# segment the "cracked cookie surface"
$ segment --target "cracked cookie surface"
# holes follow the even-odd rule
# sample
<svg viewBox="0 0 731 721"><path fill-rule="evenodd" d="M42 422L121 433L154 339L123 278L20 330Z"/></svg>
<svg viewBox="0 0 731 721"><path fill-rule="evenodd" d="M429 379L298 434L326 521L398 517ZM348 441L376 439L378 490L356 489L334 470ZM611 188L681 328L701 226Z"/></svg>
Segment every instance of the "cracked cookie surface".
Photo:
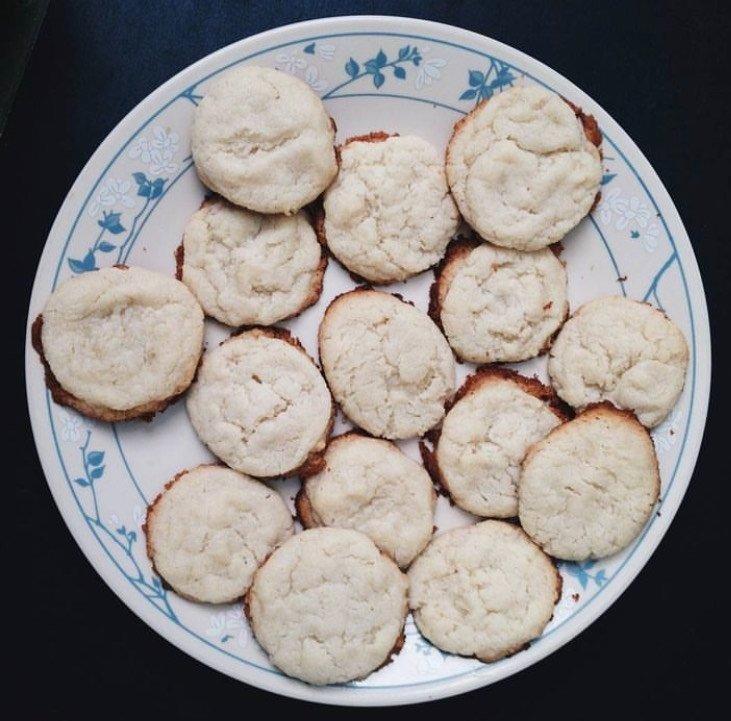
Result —
<svg viewBox="0 0 731 721"><path fill-rule="evenodd" d="M460 359L477 363L516 362L532 358L545 351L568 314L566 271L562 263L549 248L528 253L481 243L462 242L454 245L439 272L432 294L430 313L442 326L450 344Z"/></svg>
<svg viewBox="0 0 731 721"><path fill-rule="evenodd" d="M478 516L506 518L518 516L518 484L522 462L530 446L541 439L567 418L552 404L553 392L537 380L500 369L484 369L469 377L457 395L459 399L446 414L434 452L440 481L458 506Z"/></svg>
<svg viewBox="0 0 731 721"><path fill-rule="evenodd" d="M530 641L540 635L550 619L561 592L561 578L553 562L518 526L503 521L489 520L468 527L453 529L437 536L414 562L408 571L409 585L409 603L417 627L431 643L446 652L475 657L486 662L492 662L522 649Z"/></svg>
<svg viewBox="0 0 731 721"><path fill-rule="evenodd" d="M505 90L479 105L457 124L447 149L447 176L452 193L463 217L482 238L497 245L528 251L545 247L562 239L591 209L599 192L602 174L601 156L596 144L601 140L595 121L557 95L537 86L517 86Z"/></svg>
<svg viewBox="0 0 731 721"><path fill-rule="evenodd" d="M561 398L577 409L606 399L621 408L632 410L646 427L653 427L663 421L675 404L684 386L689 359L689 349L682 331L660 311L648 304L618 296L608 296L594 299L581 306L565 324L554 341L549 357L548 371L552 384Z"/></svg>
<svg viewBox="0 0 731 721"><path fill-rule="evenodd" d="M191 218L186 226L183 238L182 280L197 297L206 314L230 326L255 325L268 325L296 315L317 301L321 292L326 260L306 213L302 211L293 216L259 214L234 206L219 197L205 202Z"/></svg>
<svg viewBox="0 0 731 721"><path fill-rule="evenodd" d="M357 289L337 297L326 310L319 331L319 349L323 370L334 397L350 420L373 435L393 439L404 439L421 435L438 423L444 416L444 404L453 392L455 383L455 365L451 349L437 327L428 316L413 306L390 294L368 289Z"/></svg>
<svg viewBox="0 0 731 721"><path fill-rule="evenodd" d="M423 271L438 262L443 256L449 241L458 228L459 214L447 186L443 158L431 144L417 136L389 136L384 133L374 133L367 137L350 139L340 150L341 165L337 178L324 194L324 234L329 250L348 270L374 283L384 283L400 281Z"/></svg>
<svg viewBox="0 0 731 721"><path fill-rule="evenodd" d="M138 267L114 266L70 278L54 291L34 326L34 342L46 365L47 380L56 400L94 418L112 422L151 414L164 408L190 385L202 352L204 325L202 311L197 301L184 284L168 276Z"/></svg>
<svg viewBox="0 0 731 721"><path fill-rule="evenodd" d="M246 600L246 609L255 638L268 654L273 664L289 675L313 684L341 683L364 677L388 661L392 653L400 647L407 608L407 580L392 560L383 554L367 536L351 529L320 528L307 530L294 536L275 550L256 573Z"/></svg>
<svg viewBox="0 0 731 721"><path fill-rule="evenodd" d="M190 600L211 603L227 603L243 597L249 587L258 564L279 544L293 534L294 528L293 520L281 496L264 484L230 469L217 465L202 465L177 475L149 507L145 527L148 554L157 572L180 595Z"/></svg>
<svg viewBox="0 0 731 721"><path fill-rule="evenodd" d="M660 477L653 443L649 433L630 411L619 410L607 402L589 408L574 419L557 428L531 448L524 462L519 484L519 516L521 524L530 537L548 553L560 559L577 561L606 556L625 548L638 534L650 516L659 495Z"/></svg>
<svg viewBox="0 0 731 721"><path fill-rule="evenodd" d="M401 567L406 567L428 542L433 530L436 497L432 482L424 467L410 458L391 442L367 437L357 433L348 433L331 440L324 454L325 469L303 480L302 490L297 498L297 508L300 519L306 527L329 526L354 529L366 534Z"/></svg>
<svg viewBox="0 0 731 721"><path fill-rule="evenodd" d="M205 353L196 379L187 397L187 409L192 424L199 437L217 457L238 471L259 477L276 477L294 472L324 448L332 423L332 399L321 373L296 340L280 329L256 328L232 337Z"/></svg>
<svg viewBox="0 0 731 721"><path fill-rule="evenodd" d="M337 173L337 163L333 144L335 132L332 122L321 100L305 82L284 72L258 66L243 66L227 72L205 87L205 95L196 109L192 126L191 149L197 173L204 184L233 203L257 212L292 214L316 198L329 184Z"/></svg>

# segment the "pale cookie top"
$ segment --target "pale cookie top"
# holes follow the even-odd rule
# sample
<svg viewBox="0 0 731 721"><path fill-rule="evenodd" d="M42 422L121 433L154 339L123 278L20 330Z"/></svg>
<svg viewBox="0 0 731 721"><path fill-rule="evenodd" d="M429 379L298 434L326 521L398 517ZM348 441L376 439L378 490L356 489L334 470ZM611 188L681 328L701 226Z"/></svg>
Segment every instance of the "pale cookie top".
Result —
<svg viewBox="0 0 731 721"><path fill-rule="evenodd" d="M304 480L303 489L297 500L297 506L300 518L305 526L333 526L355 529L366 534L401 567L406 567L425 546L432 535L434 519L435 493L430 477L422 465L409 458L394 443L351 433L332 439L326 450L324 457L326 465L322 471Z"/></svg>
<svg viewBox="0 0 731 721"><path fill-rule="evenodd" d="M559 241L590 211L599 190L602 174L601 157L596 145L587 138L582 121L586 117L557 95L537 86L508 88L481 104L457 124L447 150L447 175L452 192L463 217L483 238L497 245L523 250L535 250ZM591 117L592 129L596 127Z"/></svg>
<svg viewBox="0 0 731 721"><path fill-rule="evenodd" d="M373 435L394 439L420 436L439 422L444 414L444 403L453 393L455 382L455 363L450 347L432 320L420 310L390 294L366 289L356 289L335 299L326 311L319 332L319 345L322 367L334 397L350 420Z"/></svg>
<svg viewBox="0 0 731 721"><path fill-rule="evenodd" d="M409 568L409 603L416 625L428 640L442 650L491 662L521 650L529 641L540 635L553 614L554 607L561 594L561 577L551 560L526 535L518 526L502 521L487 520L468 527L454 529L437 536Z"/></svg>
<svg viewBox="0 0 731 721"><path fill-rule="evenodd" d="M324 195L324 227L326 242L333 255L351 271L372 282L383 283L399 281L421 272L438 262L443 256L449 241L458 228L459 214L447 187L443 157L430 143L416 136L388 136L384 133L375 133L370 136L351 139L340 150L341 165L336 179Z"/></svg>
<svg viewBox="0 0 731 721"><path fill-rule="evenodd" d="M204 97L195 111L191 142L192 154L199 177L210 188L236 204L263 213L293 213L316 198L331 182L338 170L333 143L335 130L323 103L305 82L286 73L265 67L244 66L228 71L207 85Z"/></svg>
<svg viewBox="0 0 731 721"><path fill-rule="evenodd" d="M247 611L255 637L270 657L273 664L287 674L313 684L341 683L364 677L388 661L400 639L407 610L407 580L393 561L383 554L367 536L351 529L320 528L308 530L294 536L277 549L258 570L246 601Z"/></svg>
<svg viewBox="0 0 731 721"><path fill-rule="evenodd" d="M575 419L562 425L532 447L525 459L519 485L519 518L524 530L548 553L558 558L576 561L606 556L623 549L636 537L650 516L659 494L660 480L654 447L648 432L630 412L619 410L607 403L590 407Z"/></svg>
<svg viewBox="0 0 731 721"><path fill-rule="evenodd" d="M183 238L182 280L196 296L207 314L230 326L253 325L268 325L297 314L319 299L326 260L306 213L302 211L293 216L258 214L232 205L221 199L207 201L191 218L186 226Z"/></svg>
<svg viewBox="0 0 731 721"><path fill-rule="evenodd" d="M258 564L280 543L293 534L293 520L285 503L278 493L262 483L223 466L203 465L179 474L156 499L149 508L145 527L148 554L156 570L178 594L191 600L212 603L230 602L242 597L248 589Z"/></svg>
<svg viewBox="0 0 731 721"><path fill-rule="evenodd" d="M535 357L548 348L554 335L568 315L567 280L564 266L551 250L544 249L529 253L483 243L476 247L471 243L459 243L450 251L435 283L430 314L441 323L450 344L461 359L477 363L516 362Z"/></svg>
<svg viewBox="0 0 731 721"><path fill-rule="evenodd" d="M650 305L619 296L595 298L579 308L566 323L555 340L549 356L548 371L553 385L560 397L576 408L607 399L620 408L632 409L645 426L652 427L660 423L674 406L684 385L689 359L688 345L681 330L660 311Z"/></svg>
<svg viewBox="0 0 731 721"><path fill-rule="evenodd" d="M317 367L298 343L285 332L278 329L254 329L232 337L205 353L197 377L187 397L187 410L196 433L215 455L236 470L260 477L275 477L295 471L323 449L332 423L332 400L326 384Z"/></svg>
<svg viewBox="0 0 731 721"><path fill-rule="evenodd" d="M469 377L457 395L458 399L445 417L434 454L441 483L458 506L476 515L491 517L515 517L518 512L518 481L521 471L521 464L530 446L544 437L566 418L551 402L556 399L551 390L535 379L523 377L514 372L488 368Z"/></svg>
<svg viewBox="0 0 731 721"><path fill-rule="evenodd" d="M181 393L191 382L202 351L204 323L201 307L185 285L171 277L138 267L109 267L72 278L61 284L50 297L42 314L41 342L44 357L61 388L83 402L79 410L93 416L113 420L159 409L159 403Z"/></svg>

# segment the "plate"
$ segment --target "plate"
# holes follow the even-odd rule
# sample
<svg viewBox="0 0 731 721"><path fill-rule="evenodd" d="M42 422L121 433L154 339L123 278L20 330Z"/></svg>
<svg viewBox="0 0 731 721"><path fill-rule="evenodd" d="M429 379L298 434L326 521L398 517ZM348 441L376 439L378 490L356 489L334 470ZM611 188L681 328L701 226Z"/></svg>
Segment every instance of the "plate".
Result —
<svg viewBox="0 0 731 721"><path fill-rule="evenodd" d="M419 702L457 694L498 681L547 656L584 629L612 604L645 564L669 526L691 478L704 427L710 384L710 343L705 296L691 244L671 200L649 163L622 129L589 96L543 64L497 41L447 25L396 17L340 17L282 27L235 43L190 66L152 93L121 121L91 158L69 192L52 227L38 268L29 309L29 324L41 310L52 290L66 278L119 262L174 273L174 253L187 220L204 196L189 154L192 115L210 80L242 62L271 66L300 77L322 96L338 127L338 139L375 130L417 134L444 148L454 123L481 101L511 85L540 84L572 100L597 118L605 138L601 204L564 241L571 307L602 294L621 294L658 305L683 329L691 349L686 388L668 419L652 432L663 478L659 508L633 544L622 553L596 562L560 563L565 590L545 633L521 653L491 664L445 654L424 640L408 617L405 646L394 662L360 682L317 689L286 677L272 667L252 637L239 605L222 607L192 604L165 589L146 558L142 528L146 505L176 472L212 458L193 433L182 403L177 403L150 423L100 424L54 404L45 388L41 365L28 340L26 359L28 401L35 440L49 487L71 533L100 576L141 619L172 643L204 663L246 683L290 697L343 705L392 705ZM315 356L317 324L328 301L355 284L336 262L330 261L320 302L286 325ZM426 310L431 272L392 287ZM474 519L439 499L436 522L440 529L471 523ZM522 372L546 378L544 358L516 365ZM274 484L290 504L299 485L292 479ZM208 321L207 338L210 344L226 336L226 328ZM459 368L460 381L472 368L464 363ZM402 444L408 453L416 455L415 442Z"/></svg>

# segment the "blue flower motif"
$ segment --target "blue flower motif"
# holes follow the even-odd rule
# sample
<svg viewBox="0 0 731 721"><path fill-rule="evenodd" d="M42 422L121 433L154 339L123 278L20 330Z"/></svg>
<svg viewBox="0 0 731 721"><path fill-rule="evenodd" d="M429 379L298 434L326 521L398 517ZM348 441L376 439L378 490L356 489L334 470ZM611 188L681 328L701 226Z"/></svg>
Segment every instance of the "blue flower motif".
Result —
<svg viewBox="0 0 731 721"><path fill-rule="evenodd" d="M511 85L516 78L512 72L510 66L496 59L491 59L488 69L484 72L472 69L468 71L468 88L460 96L459 100L474 100L478 103L491 97L497 91L508 85Z"/></svg>
<svg viewBox="0 0 731 721"><path fill-rule="evenodd" d="M158 178L153 181L149 180L144 172L133 172L133 177L138 186L137 195L153 200L157 198L162 194L164 186L168 179Z"/></svg>
<svg viewBox="0 0 731 721"><path fill-rule="evenodd" d="M102 228L107 230L113 234L120 234L126 229L122 226L120 221L121 213L103 211L103 219L96 222ZM104 252L108 252L114 248L112 245L108 250L104 250ZM99 247L100 251L103 248Z"/></svg>

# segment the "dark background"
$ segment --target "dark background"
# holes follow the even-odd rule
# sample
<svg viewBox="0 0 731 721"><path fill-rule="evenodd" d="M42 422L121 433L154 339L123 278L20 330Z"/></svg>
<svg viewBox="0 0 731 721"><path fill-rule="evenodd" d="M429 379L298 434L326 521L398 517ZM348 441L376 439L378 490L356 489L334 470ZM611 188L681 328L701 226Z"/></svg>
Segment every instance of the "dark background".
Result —
<svg viewBox="0 0 731 721"><path fill-rule="evenodd" d="M360 718L365 710L327 708L276 697L221 675L180 652L144 624L106 587L72 540L51 498L33 447L24 396L22 349L25 343L25 317L35 268L52 221L76 175L104 137L132 107L172 75L218 47L266 29L309 18L343 14L398 14L446 22L488 35L530 54L569 78L596 100L623 126L649 159L673 197L692 240L705 283L714 341L714 374L709 421L693 481L672 526L647 566L613 607L583 633L546 660L496 685L415 709L471 719L583 718L701 718L715 715L726 694L721 677L728 641L728 533L722 496L727 498L728 466L726 460L728 383L721 338L728 329L730 152L728 136L730 16L723 3L554 2L548 3L466 1L436 2L217 2L121 0L94 2L52 0L0 141L0 211L5 272L3 282L14 372L6 385L14 405L5 415L6 471L2 531L5 658L12 670L4 675L2 707L17 712L9 718L69 719L74 718L125 719L166 715L179 719L250 715L259 701L268 712L330 718L345 713ZM4 37L14 31L0 13ZM377 714L403 714L405 709L385 709ZM19 53L3 40L4 53ZM10 1L6 8L34 4Z"/></svg>

